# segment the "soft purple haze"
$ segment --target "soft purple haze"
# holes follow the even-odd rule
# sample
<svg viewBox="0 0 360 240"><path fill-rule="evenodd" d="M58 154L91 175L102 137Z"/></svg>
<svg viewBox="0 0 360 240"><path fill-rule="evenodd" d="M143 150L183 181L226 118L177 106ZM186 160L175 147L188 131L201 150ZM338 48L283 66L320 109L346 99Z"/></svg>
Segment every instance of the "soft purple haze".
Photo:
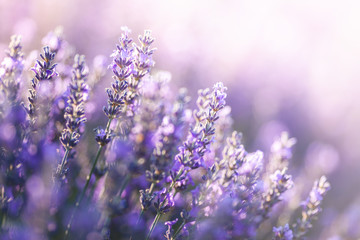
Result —
<svg viewBox="0 0 360 240"><path fill-rule="evenodd" d="M65 39L76 48L76 53L85 54L90 66L94 57L100 54L104 55L110 65L110 56L121 34L121 26L129 26L135 39L145 29L151 29L156 40L155 69L169 71L172 76L172 88L187 87L192 98L192 107L196 99L197 89L209 87L221 80L227 88L227 103L231 107L235 129L244 135L244 140L249 150L263 149L269 153L273 140L285 130L298 141L288 170L293 173L294 191L304 192L305 196L296 196L290 191L288 198L293 199L292 207L296 207L311 189L314 180L326 174L332 186L325 201L324 212L317 224L318 228L312 235L313 239L324 239L343 234L354 238L360 236L360 231L354 222L360 222L360 191L358 187L360 167L360 83L360 23L359 1L338 2L334 1L226 1L204 0L164 1L72 0L0 0L0 60L4 58L11 34L21 34L26 59L33 49L42 51L41 39L59 25L63 26ZM112 71L108 71L106 77L94 90L99 98L99 106L105 105L106 97L104 87L110 87ZM4 139L8 133L2 129L0 133ZM106 119L101 116L94 119Z"/></svg>

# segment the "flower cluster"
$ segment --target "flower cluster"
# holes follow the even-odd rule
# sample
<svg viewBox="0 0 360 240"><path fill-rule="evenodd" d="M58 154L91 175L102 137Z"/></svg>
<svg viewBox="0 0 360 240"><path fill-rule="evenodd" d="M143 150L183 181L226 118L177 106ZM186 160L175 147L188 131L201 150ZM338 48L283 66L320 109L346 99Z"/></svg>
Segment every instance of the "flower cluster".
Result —
<svg viewBox="0 0 360 240"><path fill-rule="evenodd" d="M290 208L289 198L298 184L291 160L295 139L284 132L275 140L270 150L246 151L242 133L233 130L230 106L227 106L227 87L220 81L211 87L198 91L195 110L189 109L192 103L185 87L173 93L170 73L162 71L153 72L154 39L148 30L139 39L139 44L134 43L129 29L125 27L108 65L106 57L96 56L93 66L87 66L83 55L74 54L75 49L67 43L62 33L62 28L58 28L43 39L44 51L31 70L35 75L32 79L28 98L29 106L24 108L20 102L26 98L26 74L22 74L26 63L19 36L13 36L5 57L0 66L0 239L7 239L190 239L253 239L272 238L276 240L302 239L313 226L315 219L320 216L323 199L330 186L326 178L322 177L315 183L308 197L297 210L284 217L284 212ZM98 88L102 81L108 81L104 66L108 66L113 80L104 83L109 87L99 96L90 90ZM104 128L98 127L103 119L106 124Z"/></svg>

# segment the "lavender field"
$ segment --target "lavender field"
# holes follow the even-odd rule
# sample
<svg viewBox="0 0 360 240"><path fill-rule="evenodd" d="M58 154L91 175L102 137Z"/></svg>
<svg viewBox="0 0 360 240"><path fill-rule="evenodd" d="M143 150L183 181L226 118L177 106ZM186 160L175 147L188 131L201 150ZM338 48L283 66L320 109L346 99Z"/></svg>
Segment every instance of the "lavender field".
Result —
<svg viewBox="0 0 360 240"><path fill-rule="evenodd" d="M341 240L360 239L360 113L359 108L360 50L359 3L355 1L340 3L329 1L228 1L212 0L189 1L46 0L0 0L0 239L32 240L55 239L113 239L163 239L172 240L271 239L275 240L318 239Z"/></svg>

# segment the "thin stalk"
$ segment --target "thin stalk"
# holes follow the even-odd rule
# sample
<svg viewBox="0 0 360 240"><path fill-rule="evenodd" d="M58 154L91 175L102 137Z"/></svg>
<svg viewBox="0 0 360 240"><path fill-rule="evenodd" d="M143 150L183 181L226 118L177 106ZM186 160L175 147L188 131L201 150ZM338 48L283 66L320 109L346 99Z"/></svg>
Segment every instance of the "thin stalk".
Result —
<svg viewBox="0 0 360 240"><path fill-rule="evenodd" d="M0 233L2 229L3 230L5 225L6 219L6 213L3 213L1 221L1 226L0 231ZM5 193L4 185L1 189L1 198L4 199Z"/></svg>
<svg viewBox="0 0 360 240"><path fill-rule="evenodd" d="M124 180L121 185L119 192L118 191L117 196L121 197L122 194L129 182L131 178L131 174L127 174Z"/></svg>
<svg viewBox="0 0 360 240"><path fill-rule="evenodd" d="M149 192L151 195L155 186L155 184L153 181L149 189Z"/></svg>
<svg viewBox="0 0 360 240"><path fill-rule="evenodd" d="M183 221L182 224L181 224L173 235L172 239L175 240L177 236L181 231L183 228L185 224L185 221Z"/></svg>
<svg viewBox="0 0 360 240"><path fill-rule="evenodd" d="M88 175L86 179L86 182L78 199L75 205L75 209L74 209L66 229L65 234L65 238L66 240L69 234L69 231L71 227L72 222L76 212L84 196L90 182L91 177L94 171L95 167L100 155L103 146L100 146L97 152L96 156L89 174Z"/></svg>
<svg viewBox="0 0 360 240"><path fill-rule="evenodd" d="M1 224L1 230L4 230L5 228L6 219L6 215L5 213L2 217Z"/></svg>
<svg viewBox="0 0 360 240"><path fill-rule="evenodd" d="M136 225L137 226L139 222L142 217L143 213L144 215L144 210L141 210L140 214L137 220Z"/></svg>
<svg viewBox="0 0 360 240"><path fill-rule="evenodd" d="M153 231L159 220L161 216L160 212L157 212L157 214L154 220L151 225L150 230L146 238L146 240L149 240Z"/></svg>
<svg viewBox="0 0 360 240"><path fill-rule="evenodd" d="M85 194L90 182L91 178L92 175L95 169L96 165L98 161L102 150L104 146L99 146L95 159L93 163L90 171L88 175L87 176L85 185L82 190L80 195L75 205L75 209L73 211L70 219L65 232L65 235L64 240L65 238L66 240L69 235L70 228L76 212ZM108 133L112 119L110 118L108 121L106 128L106 133Z"/></svg>
<svg viewBox="0 0 360 240"><path fill-rule="evenodd" d="M65 151L65 153L61 162L59 173L62 173L63 171L67 160L70 152L70 147L67 147Z"/></svg>

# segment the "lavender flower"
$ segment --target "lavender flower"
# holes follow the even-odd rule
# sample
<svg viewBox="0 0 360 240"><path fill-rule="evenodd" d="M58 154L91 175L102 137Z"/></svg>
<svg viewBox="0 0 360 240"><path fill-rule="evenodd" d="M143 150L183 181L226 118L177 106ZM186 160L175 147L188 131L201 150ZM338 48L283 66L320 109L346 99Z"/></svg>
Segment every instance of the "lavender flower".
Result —
<svg viewBox="0 0 360 240"><path fill-rule="evenodd" d="M282 132L280 137L277 138L273 143L271 147L271 154L268 166L268 168L267 172L272 173L276 171L278 169L282 169L288 166L288 162L292 157L292 150L293 146L297 143L295 138L289 138L289 134L286 132Z"/></svg>
<svg viewBox="0 0 360 240"><path fill-rule="evenodd" d="M6 56L2 62L0 66L0 91L4 93L9 102L14 102L17 98L20 85L20 77L24 67L24 55L22 51L21 40L21 36L14 35L11 37L11 41L9 45L9 49L6 52Z"/></svg>
<svg viewBox="0 0 360 240"><path fill-rule="evenodd" d="M282 194L293 186L293 183L291 175L286 174L287 169L285 167L282 171L278 170L272 175L270 176L272 183L272 185L268 192L264 195L263 200L261 211L261 214L264 219L268 218L268 215L272 207L281 200L281 196Z"/></svg>
<svg viewBox="0 0 360 240"><path fill-rule="evenodd" d="M59 52L63 46L65 41L63 38L63 29L61 26L57 26L54 31L49 32L42 40L42 44L48 46L49 46L51 52L55 53L55 54Z"/></svg>
<svg viewBox="0 0 360 240"><path fill-rule="evenodd" d="M69 86L69 94L67 102L68 106L66 107L65 112L64 118L66 119L66 124L61 136L60 140L65 150L64 158L63 159L57 170L57 175L61 176L65 174L63 172L67 162L68 155L72 149L76 146L79 141L80 137L80 127L86 120L84 106L88 90L88 86L85 84L88 73L87 67L85 63L84 56L76 55L74 59L74 69L72 81Z"/></svg>
<svg viewBox="0 0 360 240"><path fill-rule="evenodd" d="M155 63L152 59L152 56L156 48L151 48L151 44L154 42L154 38L151 37L151 31L146 30L143 36L139 36L140 46L133 44L134 49L136 50L133 68L132 76L129 80L129 93L126 97L126 105L130 107L128 107L127 116L135 116L135 108L138 103L136 102L139 94L138 92L138 88L142 78L148 73L149 73L151 69Z"/></svg>
<svg viewBox="0 0 360 240"><path fill-rule="evenodd" d="M80 127L86 120L84 108L84 103L86 99L88 88L85 82L88 74L83 56L76 55L74 61L74 74L72 83L69 86L70 93L68 97L67 106L65 111L66 127L63 131L62 135L60 140L63 145L65 149L72 148L76 145L79 140L80 134L75 134L80 132Z"/></svg>
<svg viewBox="0 0 360 240"><path fill-rule="evenodd" d="M55 83L61 92L62 90L62 81L72 81L71 80L73 68L72 65L74 57L76 52L75 48L66 41L64 35L64 31L62 26L57 26L54 30L49 32L42 40L43 45L49 46L51 52L56 53L55 59L57 63L57 70L59 73L59 78L57 79L62 80Z"/></svg>
<svg viewBox="0 0 360 240"><path fill-rule="evenodd" d="M155 77L150 77L143 80L140 90L140 95L138 99L141 103L138 108L136 116L134 116L132 120L133 126L129 134L129 139L133 144L134 159L133 163L142 171L147 170L148 172L155 169L160 170L161 166L154 164L152 155L156 144L155 140L155 136L168 109L164 102L164 99L168 99L168 92L166 92L168 81L157 76ZM163 175L163 170L158 174L154 173L159 176Z"/></svg>
<svg viewBox="0 0 360 240"><path fill-rule="evenodd" d="M11 37L11 41L8 48L5 52L6 56L0 65L0 145L0 167L3 172L0 176L0 180L4 176L4 181L0 181L0 185L8 183L14 184L13 188L20 186L15 182L23 182L23 177L21 176L22 168L21 162L19 158L24 133L23 132L25 125L25 110L20 106L21 92L19 92L22 72L24 67L24 62L20 36L15 35ZM13 192L18 192L18 190L13 189Z"/></svg>
<svg viewBox="0 0 360 240"><path fill-rule="evenodd" d="M43 49L44 51L44 55L40 54L40 56L43 61L44 62L37 60L35 66L31 69L35 74L35 79L39 81L50 80L55 76L59 75L58 74L55 70L55 68L56 64L51 64L51 62L54 58L55 57L55 53L51 52L49 47L44 47Z"/></svg>
<svg viewBox="0 0 360 240"><path fill-rule="evenodd" d="M156 209L158 213L162 214L167 212L171 209L170 208L174 206L174 203L173 194L168 192L166 188L163 189L157 193L157 199L154 203L155 209Z"/></svg>
<svg viewBox="0 0 360 240"><path fill-rule="evenodd" d="M130 45L132 39L128 37L129 30L125 29L125 30L120 39L120 45L117 45L117 48L111 56L113 59L112 63L109 66L112 70L114 74L113 78L115 80L112 84L111 88L106 89L108 97L108 106L103 108L106 116L110 119L114 119L118 117L123 110L123 106L125 103L125 98L127 93L125 91L127 88L129 79L132 73L134 57L133 54L133 49Z"/></svg>
<svg viewBox="0 0 360 240"><path fill-rule="evenodd" d="M146 191L140 190L140 199L142 210L145 211L151 206L152 202L155 197L155 194L150 193L150 190L147 189Z"/></svg>
<svg viewBox="0 0 360 240"><path fill-rule="evenodd" d="M286 225L283 227L273 227L273 231L274 235L272 239L275 240L292 240L293 238L293 233L291 229L290 229L288 224L284 224Z"/></svg>
<svg viewBox="0 0 360 240"><path fill-rule="evenodd" d="M126 28L123 29L124 32L119 39L120 45L117 45L117 49L115 50L111 56L112 58L113 56L113 61L109 66L109 67L113 72L116 78L121 81L131 76L133 67L133 60L134 58L133 49L131 46L132 39L129 36L129 34L130 30Z"/></svg>
<svg viewBox="0 0 360 240"><path fill-rule="evenodd" d="M200 219L205 218L211 224L222 226L225 232L224 237L232 238L239 237L249 239L253 239L256 233L256 229L261 220L258 215L259 209L261 209L262 187L262 182L260 178L263 164L263 153L259 151L252 153L247 153L241 143L241 134L234 132L227 140L227 144L223 151L223 159L212 166L208 171L206 178L206 182L200 185L200 192L194 195L195 199L195 203L201 210L198 215ZM219 213L222 219L226 221L219 220Z"/></svg>
<svg viewBox="0 0 360 240"><path fill-rule="evenodd" d="M155 39L151 37L151 31L149 30L145 30L144 35L139 37L140 46L134 45L135 48L137 52L137 60L135 66L134 72L133 74L135 79L140 79L147 74L154 65L155 63L152 58L153 53L156 49L155 48L151 48L151 44L153 43ZM133 87L137 86L135 85L136 86L131 86Z"/></svg>
<svg viewBox="0 0 360 240"><path fill-rule="evenodd" d="M225 106L219 113L219 118L215 125L214 143L211 145L211 149L210 150L205 157L205 162L207 166L211 166L214 162L215 157L221 158L222 151L224 146L226 145L226 141L227 137L231 135L233 126L232 127L233 121L233 120L231 116L231 107L229 106Z"/></svg>
<svg viewBox="0 0 360 240"><path fill-rule="evenodd" d="M38 87L39 82L54 79L52 78L58 75L58 74L55 69L56 65L51 62L54 60L55 55L56 54L51 52L49 47L45 47L43 48L44 52L44 55L40 53L40 56L43 61L44 62L37 60L34 67L31 70L35 73L35 77L32 79L31 84L31 89L29 89L29 92L30 96L28 97L29 103L29 107L27 108L26 109L31 121L31 124L34 124L36 112L37 85Z"/></svg>
<svg viewBox="0 0 360 240"><path fill-rule="evenodd" d="M117 79L112 85L112 89L106 89L108 97L108 106L103 108L105 115L110 119L114 119L118 117L122 111L124 103L124 97L126 88L127 90L127 85L126 81L120 82Z"/></svg>
<svg viewBox="0 0 360 240"><path fill-rule="evenodd" d="M330 189L330 185L325 176L322 176L319 180L315 181L312 189L307 199L302 204L302 211L301 218L298 218L296 222L293 227L294 239L298 239L304 236L309 230L312 226L313 221L314 221L322 210L321 205L324 196Z"/></svg>
<svg viewBox="0 0 360 240"><path fill-rule="evenodd" d="M184 165L193 169L197 168L203 165L203 157L205 153L208 149L208 145L212 142L212 136L215 132L214 125L215 122L218 118L218 113L225 105L226 92L225 94L226 87L221 83L216 83L211 94L207 88L203 91L199 91L199 97L197 102L199 110L194 112L194 117L196 120L195 126L191 129L187 139L179 149L179 153L176 157L177 161L181 162Z"/></svg>
<svg viewBox="0 0 360 240"><path fill-rule="evenodd" d="M164 117L160 126L154 136L158 140L155 140L155 148L153 153L155 157L155 161L154 165L162 172L166 172L171 165L175 155L177 149L182 137L182 133L185 115L186 105L188 104L189 98L185 89L181 89L177 99L173 106L172 113Z"/></svg>

